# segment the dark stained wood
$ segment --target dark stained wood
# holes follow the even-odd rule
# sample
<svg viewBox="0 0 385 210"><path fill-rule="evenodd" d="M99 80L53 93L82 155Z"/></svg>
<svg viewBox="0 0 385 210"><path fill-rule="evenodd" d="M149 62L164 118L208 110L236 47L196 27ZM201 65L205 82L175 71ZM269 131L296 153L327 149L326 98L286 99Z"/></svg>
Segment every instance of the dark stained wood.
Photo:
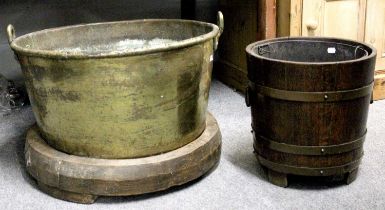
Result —
<svg viewBox="0 0 385 210"><path fill-rule="evenodd" d="M358 139L366 134L366 124L370 99L370 92L365 96L349 100L330 102L325 101L313 102L290 101L272 98L252 91L250 97L252 116L252 126L255 134L280 143L302 146L323 146L338 145L351 142ZM332 62L315 65L309 63L288 62L284 58L279 62L261 57L248 54L248 71L249 79L257 85L283 90L309 92L339 91L357 89L371 84L373 80L375 58L372 54L364 59L345 62ZM319 169L319 176L323 176L322 169L340 167L341 171L336 171L334 175L339 175L352 168L347 166L359 162L363 154L362 146L338 154L322 155L306 155L286 153L274 150L256 139L254 146L258 156L275 163L289 166ZM270 53L281 53L282 48L276 48L269 46ZM284 186L277 175L268 179L274 184L276 179L280 180L278 185ZM351 175L348 179L352 182L356 175L354 171L348 171ZM303 56L311 55L309 49L303 48ZM311 41L312 38L297 38L304 41ZM259 45L269 44L269 41L265 41ZM299 171L293 174L302 175ZM328 39L332 42L340 40ZM309 59L317 59L310 56ZM372 52L369 47L368 52ZM348 42L345 44L354 44ZM278 171L284 173L286 171Z"/></svg>
<svg viewBox="0 0 385 210"><path fill-rule="evenodd" d="M234 89L244 93L247 87L248 81L247 77L247 73L244 70L237 66L231 63L224 60L219 60L219 61L215 63L216 69L214 72L215 77L219 78L220 80Z"/></svg>
<svg viewBox="0 0 385 210"><path fill-rule="evenodd" d="M267 169L267 174L269 182L270 182L275 185L282 187L287 187L288 185L287 174L282 173L274 171L270 169Z"/></svg>
<svg viewBox="0 0 385 210"><path fill-rule="evenodd" d="M349 184L353 182L357 177L358 172L358 168L354 170L349 173L348 174L346 180L346 184Z"/></svg>
<svg viewBox="0 0 385 210"><path fill-rule="evenodd" d="M173 186L180 185L200 177L218 164L220 158L221 148L221 135L216 121L210 113L207 117L206 128L200 137L187 145L173 151L153 156L131 159L99 159L69 155L58 151L47 145L40 136L36 127L31 128L28 132L25 150L25 154L27 171L37 180L41 189L54 197L74 202L83 203L93 203L98 196L119 196L134 195L164 190Z"/></svg>
<svg viewBox="0 0 385 210"><path fill-rule="evenodd" d="M257 12L258 16L257 39L258 40L268 39L277 37L276 36L276 0L259 0L258 3L258 8Z"/></svg>
<svg viewBox="0 0 385 210"><path fill-rule="evenodd" d="M276 18L275 9L276 11L275 0L246 0L242 1L236 0L219 0L219 9L223 12L225 21L224 33L221 36L218 51L219 57L219 61L215 63L214 69L214 75L226 84L242 92L244 92L247 86L247 66L245 56L245 49L247 45L258 40L275 37L276 35L276 26L275 22Z"/></svg>

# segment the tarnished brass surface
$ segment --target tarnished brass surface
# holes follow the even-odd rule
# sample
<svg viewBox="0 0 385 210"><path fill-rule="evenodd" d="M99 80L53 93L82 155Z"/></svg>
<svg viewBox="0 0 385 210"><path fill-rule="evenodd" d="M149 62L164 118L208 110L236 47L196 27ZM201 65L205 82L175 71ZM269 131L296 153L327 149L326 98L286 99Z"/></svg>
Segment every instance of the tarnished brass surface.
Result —
<svg viewBox="0 0 385 210"><path fill-rule="evenodd" d="M131 158L153 155L169 151L185 145L198 137L205 130L205 119L211 78L213 50L221 31L216 25L194 21L178 20L139 20L74 26L46 30L25 35L16 39L10 38L11 45L21 65L24 74L29 95L38 126L47 143L59 150L76 155L103 158ZM152 47L147 49L99 52L90 51L80 54L72 51L65 53L57 50L62 47L88 47L98 43L108 43L112 40L137 39L151 40L158 37L175 41L165 47Z"/></svg>

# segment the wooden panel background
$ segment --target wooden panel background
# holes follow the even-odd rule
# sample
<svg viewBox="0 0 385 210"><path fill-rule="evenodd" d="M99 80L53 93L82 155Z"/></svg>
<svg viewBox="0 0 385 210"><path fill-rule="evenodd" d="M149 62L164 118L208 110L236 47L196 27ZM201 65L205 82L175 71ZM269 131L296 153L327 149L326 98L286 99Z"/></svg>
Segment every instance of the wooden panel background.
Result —
<svg viewBox="0 0 385 210"><path fill-rule="evenodd" d="M369 43L374 46L377 50L377 54L376 69L379 70L385 70L385 0L367 0L367 15L366 17L367 23L365 27L365 42Z"/></svg>
<svg viewBox="0 0 385 210"><path fill-rule="evenodd" d="M218 52L219 56L219 60L215 65L215 74L220 80L234 88L243 92L245 91L248 82L247 75L246 53L245 49L247 45L258 40L276 37L276 9L275 0L245 0L241 1L237 0L219 0L219 9L223 12L225 21L225 27L224 32L221 37Z"/></svg>
<svg viewBox="0 0 385 210"><path fill-rule="evenodd" d="M302 29L302 36L320 36L337 37L362 41L364 40L365 22L366 0L303 0Z"/></svg>

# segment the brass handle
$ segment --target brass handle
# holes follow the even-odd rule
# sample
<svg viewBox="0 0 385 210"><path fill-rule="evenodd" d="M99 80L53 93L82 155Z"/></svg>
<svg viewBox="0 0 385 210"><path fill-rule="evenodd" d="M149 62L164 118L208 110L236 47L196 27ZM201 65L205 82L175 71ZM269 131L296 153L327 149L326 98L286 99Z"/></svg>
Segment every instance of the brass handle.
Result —
<svg viewBox="0 0 385 210"><path fill-rule="evenodd" d="M309 30L313 30L313 31L317 29L318 27L318 22L315 20L311 20L307 22L306 25L307 29Z"/></svg>
<svg viewBox="0 0 385 210"><path fill-rule="evenodd" d="M224 20L223 13L220 11L218 11L217 16L217 25L219 28L219 32L217 36L215 37L214 44L214 52L217 49L218 45L219 38L223 32L224 28Z"/></svg>
<svg viewBox="0 0 385 210"><path fill-rule="evenodd" d="M10 24L7 26L7 30L8 42L10 46L11 44L14 40L16 37L15 29L14 28L12 24ZM14 53L14 57L16 61L20 62L16 53Z"/></svg>
<svg viewBox="0 0 385 210"><path fill-rule="evenodd" d="M13 26L14 25L9 24L7 27L7 33L8 39L8 43L11 44L12 42L16 37L15 30Z"/></svg>
<svg viewBox="0 0 385 210"><path fill-rule="evenodd" d="M218 11L217 16L217 24L220 30L220 34L222 34L224 29L224 20L223 13L220 11Z"/></svg>

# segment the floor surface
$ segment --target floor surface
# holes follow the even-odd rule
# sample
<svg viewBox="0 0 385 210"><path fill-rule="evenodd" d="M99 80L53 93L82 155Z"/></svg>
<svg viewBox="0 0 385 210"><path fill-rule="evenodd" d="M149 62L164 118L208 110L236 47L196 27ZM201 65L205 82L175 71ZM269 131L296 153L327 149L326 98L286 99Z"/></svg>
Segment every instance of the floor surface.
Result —
<svg viewBox="0 0 385 210"><path fill-rule="evenodd" d="M73 210L80 209L224 209L366 209L385 209L385 100L373 103L370 108L370 113L368 121L368 132L365 144L365 155L361 164L357 180L348 186L343 184L323 182L315 182L311 179L298 178L293 179L288 189L275 186L266 181L266 177L257 163L252 151L252 136L250 132L250 110L245 105L243 96L217 81L213 81L209 103L209 111L217 118L223 137L223 148L220 165L209 174L194 182L159 193L130 197L101 197L92 205L77 204L56 199L49 196L39 191L34 181L25 171L23 156L24 138L26 129L35 122L30 106L5 116L0 116L0 209L69 209Z"/></svg>

